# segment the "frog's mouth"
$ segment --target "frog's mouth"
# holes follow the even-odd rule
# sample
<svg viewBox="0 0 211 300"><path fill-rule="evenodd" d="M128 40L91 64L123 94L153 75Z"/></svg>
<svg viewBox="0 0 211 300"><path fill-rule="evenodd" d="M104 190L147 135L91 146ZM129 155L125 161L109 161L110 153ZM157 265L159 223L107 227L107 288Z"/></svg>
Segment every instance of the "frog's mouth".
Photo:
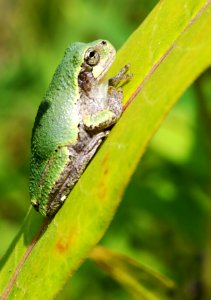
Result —
<svg viewBox="0 0 211 300"><path fill-rule="evenodd" d="M111 48L109 52L109 59L108 57L104 58L105 57L101 56L99 64L93 67L93 69L92 73L94 77L97 81L100 81L104 76L107 72L112 64L115 58L116 52L114 48Z"/></svg>

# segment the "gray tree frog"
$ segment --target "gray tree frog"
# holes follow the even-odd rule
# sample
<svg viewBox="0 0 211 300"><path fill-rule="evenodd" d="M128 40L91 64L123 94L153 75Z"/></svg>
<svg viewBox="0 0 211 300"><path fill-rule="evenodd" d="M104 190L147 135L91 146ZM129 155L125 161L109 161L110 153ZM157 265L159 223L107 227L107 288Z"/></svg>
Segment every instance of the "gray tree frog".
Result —
<svg viewBox="0 0 211 300"><path fill-rule="evenodd" d="M105 76L115 57L115 49L107 40L98 40L91 43L81 43L77 42L70 45L66 50L63 58L55 73L44 98L39 107L32 132L31 147L30 176L30 195L32 204L43 216L53 216L58 210L65 200L70 191L78 180L89 162L106 136L107 136L112 126L118 119L122 112L122 90L116 86L124 79L126 80L130 78L130 74L126 74L129 65L124 66L118 75L108 80Z"/></svg>

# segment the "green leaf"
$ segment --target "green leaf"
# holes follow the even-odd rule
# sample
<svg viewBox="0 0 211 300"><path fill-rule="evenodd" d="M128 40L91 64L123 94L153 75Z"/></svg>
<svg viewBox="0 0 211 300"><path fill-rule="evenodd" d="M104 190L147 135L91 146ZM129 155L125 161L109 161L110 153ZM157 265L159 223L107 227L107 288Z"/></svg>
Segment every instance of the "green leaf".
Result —
<svg viewBox="0 0 211 300"><path fill-rule="evenodd" d="M69 276L73 273L104 234L120 202L124 191L136 166L152 137L162 122L165 116L179 97L198 75L210 65L211 59L211 8L210 1L200 0L181 0L175 1L163 0L156 7L145 21L133 34L118 53L116 61L111 71L112 76L126 63L131 63L131 70L134 76L130 83L124 86L125 101L128 106L109 136L88 167L66 201L64 206L60 210L42 235L40 231L36 238L32 241L35 234L39 229L43 220L37 213L31 210L27 216L22 228L1 263L0 284L0 290L3 295L2 299L6 299L9 292L9 299L52 299L61 288ZM41 236L35 246L35 241Z"/></svg>
<svg viewBox="0 0 211 300"><path fill-rule="evenodd" d="M174 283L172 281L161 274L138 262L126 256L98 246L94 248L89 257L106 272L114 279L118 282L129 292L133 299L154 300L162 299L166 299L166 293L174 291L175 287Z"/></svg>

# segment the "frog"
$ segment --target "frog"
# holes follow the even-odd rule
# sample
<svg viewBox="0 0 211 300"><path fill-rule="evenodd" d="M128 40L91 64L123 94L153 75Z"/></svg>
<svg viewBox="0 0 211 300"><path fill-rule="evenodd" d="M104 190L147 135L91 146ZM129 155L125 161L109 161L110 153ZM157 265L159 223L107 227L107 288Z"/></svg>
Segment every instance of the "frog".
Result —
<svg viewBox="0 0 211 300"><path fill-rule="evenodd" d="M117 75L109 79L107 77L107 73L111 66L116 56L116 51L112 44L106 40L101 39L89 43L75 42L69 45L65 51L63 59L56 69L49 87L42 100L37 113L32 131L31 144L29 187L30 197L32 206L44 216L49 218L54 217L81 176L87 166L104 140L110 132L113 126L121 116L123 109L122 101L123 97L121 82L129 80L131 75L127 73L130 66L126 64Z"/></svg>

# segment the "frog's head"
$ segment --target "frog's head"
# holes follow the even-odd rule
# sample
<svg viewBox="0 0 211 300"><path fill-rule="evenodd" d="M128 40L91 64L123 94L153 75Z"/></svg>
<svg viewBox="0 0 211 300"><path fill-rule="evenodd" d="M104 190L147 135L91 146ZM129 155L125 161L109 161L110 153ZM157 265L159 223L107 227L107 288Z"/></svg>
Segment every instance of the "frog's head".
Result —
<svg viewBox="0 0 211 300"><path fill-rule="evenodd" d="M110 67L113 62L115 58L116 52L113 46L108 41L104 40L98 40L94 42L87 45L89 45L89 46L86 50L85 54L84 55L84 64L85 64L91 67L93 77L98 81L103 77Z"/></svg>

